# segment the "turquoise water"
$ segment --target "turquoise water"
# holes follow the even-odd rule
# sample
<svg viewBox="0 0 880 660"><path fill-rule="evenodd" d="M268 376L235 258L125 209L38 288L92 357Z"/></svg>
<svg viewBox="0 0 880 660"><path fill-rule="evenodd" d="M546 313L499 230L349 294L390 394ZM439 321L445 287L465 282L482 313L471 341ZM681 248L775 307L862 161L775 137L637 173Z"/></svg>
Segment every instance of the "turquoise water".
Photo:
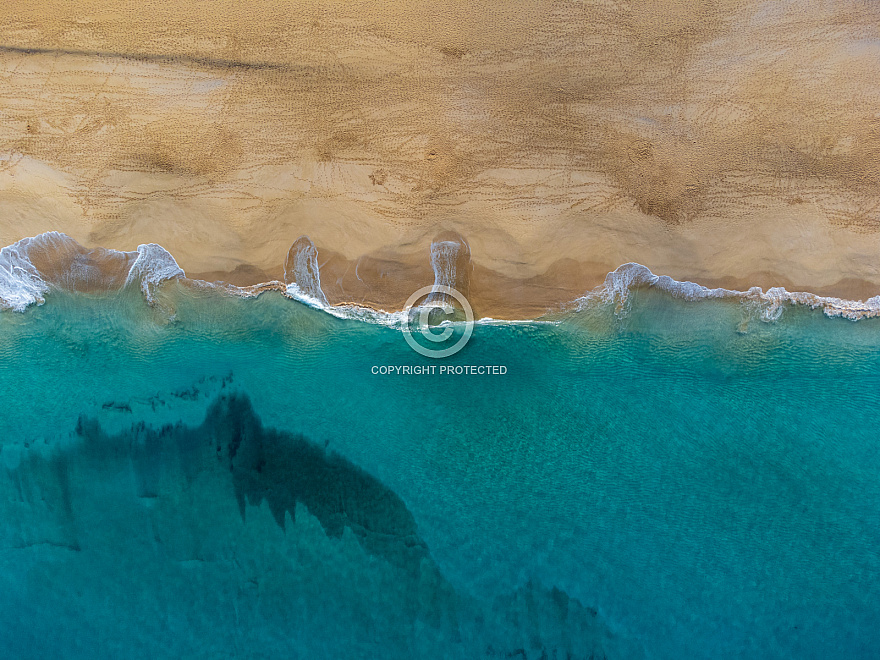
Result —
<svg viewBox="0 0 880 660"><path fill-rule="evenodd" d="M762 323L746 305L728 301L685 302L651 291L637 291L625 317L604 306L569 315L556 325L478 325L466 349L439 363L413 353L398 330L330 316L272 293L245 300L170 283L159 306L149 307L136 291L100 296L52 292L45 305L0 315L0 616L0 656L12 658L506 658L876 658L880 652L880 448L880 321L830 319L804 308L788 307L776 323ZM506 365L504 376L376 375L374 365Z"/></svg>

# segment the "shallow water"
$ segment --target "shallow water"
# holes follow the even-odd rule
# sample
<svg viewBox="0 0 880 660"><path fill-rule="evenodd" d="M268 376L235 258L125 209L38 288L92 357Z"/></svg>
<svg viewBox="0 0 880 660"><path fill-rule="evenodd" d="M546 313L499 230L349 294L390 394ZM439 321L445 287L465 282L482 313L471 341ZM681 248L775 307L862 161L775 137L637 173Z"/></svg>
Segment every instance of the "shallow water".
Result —
<svg viewBox="0 0 880 660"><path fill-rule="evenodd" d="M0 653L5 657L345 657L874 658L880 651L880 497L877 413L880 409L880 321L831 319L802 307L786 307L779 321L768 323L748 303L726 300L687 302L650 290L635 291L623 316L601 303L549 325L478 325L466 349L439 363L412 352L397 329L337 318L272 293L248 300L170 282L150 307L136 289L105 295L51 293L43 306L0 314L0 508ZM505 365L505 375L377 375L374 365Z"/></svg>

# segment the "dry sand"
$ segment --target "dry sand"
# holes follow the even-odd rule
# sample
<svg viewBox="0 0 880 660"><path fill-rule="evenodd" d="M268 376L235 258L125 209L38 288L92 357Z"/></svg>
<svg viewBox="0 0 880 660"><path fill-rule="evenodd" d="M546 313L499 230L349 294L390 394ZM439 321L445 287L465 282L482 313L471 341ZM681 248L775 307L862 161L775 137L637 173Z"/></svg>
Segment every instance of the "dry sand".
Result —
<svg viewBox="0 0 880 660"><path fill-rule="evenodd" d="M469 295L478 315L529 316L586 292L621 263L636 261L659 273L712 286L775 286L858 299L880 293L880 5L874 2L612 1L402 2L281 1L160 3L11 1L0 12L0 244L49 230L64 231L85 245L130 250L147 241L165 246L190 275L247 284L280 277L287 250L300 235L309 235L319 249L322 283L330 302L350 301L392 307L432 279L429 244L440 232L456 232L468 242L472 256Z"/></svg>

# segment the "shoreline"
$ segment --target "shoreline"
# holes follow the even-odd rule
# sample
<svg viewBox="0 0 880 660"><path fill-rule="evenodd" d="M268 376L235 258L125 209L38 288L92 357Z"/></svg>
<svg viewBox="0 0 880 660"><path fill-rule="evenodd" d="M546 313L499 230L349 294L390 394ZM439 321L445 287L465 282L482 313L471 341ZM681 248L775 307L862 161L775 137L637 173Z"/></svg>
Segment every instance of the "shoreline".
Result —
<svg viewBox="0 0 880 660"><path fill-rule="evenodd" d="M438 282L440 276L426 257L423 264L392 262L386 259L360 270L339 255L316 248L307 237L301 237L290 250L290 255L306 254L315 260L316 285L297 280L297 273L287 269L293 257L289 256L281 278L264 280L265 271L254 267L238 268L225 278L223 273L186 273L167 250L156 244L142 245L130 252L101 248L86 248L64 234L50 232L6 246L0 253L0 308L22 311L32 304L41 304L52 288L91 293L116 290L137 281L149 301L161 282L176 278L197 287L215 287L232 295L250 298L272 290L342 318L397 317L412 291ZM776 321L785 303L821 308L827 316L842 316L852 320L880 316L880 293L858 298L777 285L766 287L751 283L740 287L731 278L709 284L654 274L647 266L631 262L603 274L599 283L587 281L581 286L571 274L591 274L586 265L568 260L543 276L517 281L480 266L471 265L469 252L460 255L459 262L465 264L465 278L454 272L445 284L460 286L481 322L525 322L574 311L592 302L609 302L624 305L630 290L640 287L655 287L675 297L690 300L733 298L755 301L763 305L762 319ZM360 297L344 296L345 288L355 274L367 293ZM867 288L870 282L847 282L845 286ZM456 245L455 240L444 240L441 244Z"/></svg>
<svg viewBox="0 0 880 660"><path fill-rule="evenodd" d="M524 280L515 280L477 265L471 278L468 298L480 318L488 318L503 321L521 321L536 320L547 314L562 313L603 286L608 277L628 263L611 270L604 270L591 264L583 264L565 259L545 274ZM880 294L880 287L867 280L843 279L835 285L820 287L799 286L788 280L768 272L761 273L755 278L729 276L704 280L672 278L664 273L656 274L659 278L665 276L680 284L694 284L706 290L725 290L732 295L745 294L757 287L765 293L772 289L781 289L791 295L863 304ZM330 306L340 308L354 306L379 312L395 313L401 311L408 295L422 286L433 283L430 268L419 269L420 283L395 282L383 294L360 298L342 295L338 286L322 288ZM221 272L188 274L186 278L249 292L284 291L286 286L282 276L269 279L248 279L259 270L253 267L226 273ZM569 275L573 272L586 275L562 280L561 273ZM517 299L506 297L512 289L523 296ZM329 274L322 267L322 285ZM401 270L410 270L402 265Z"/></svg>
<svg viewBox="0 0 880 660"><path fill-rule="evenodd" d="M531 317L590 292L621 264L638 263L677 280L744 291L756 285L864 301L880 291L880 134L875 129L880 87L876 74L877 43L864 41L879 16L877 7L739 2L693 6L676 2L597 4L587 13L578 3L526 0L502 8L498 3L428 5L294 1L281 13L274 1L255 0L245 13L233 4L208 0L213 10L195 14L175 4L137 9L125 1L52 3L0 13L0 73L5 81L0 101L0 246L56 229L86 246L135 251L138 245L159 242L188 274L245 285L284 279L284 262L296 237L308 235L318 251L322 287L328 302L350 301L397 309L415 289L431 283L430 247L438 234L455 233L468 242L472 266L469 298L475 307L501 319Z"/></svg>

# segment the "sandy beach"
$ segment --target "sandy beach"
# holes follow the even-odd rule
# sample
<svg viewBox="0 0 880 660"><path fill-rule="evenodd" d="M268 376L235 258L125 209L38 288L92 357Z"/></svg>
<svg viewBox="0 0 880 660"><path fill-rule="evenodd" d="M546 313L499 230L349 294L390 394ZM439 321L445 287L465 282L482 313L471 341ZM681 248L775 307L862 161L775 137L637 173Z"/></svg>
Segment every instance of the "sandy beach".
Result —
<svg viewBox="0 0 880 660"><path fill-rule="evenodd" d="M88 246L133 251L140 243L159 243L191 277L248 285L283 277L285 257L297 237L308 235L317 247L322 286L328 300L393 308L433 279L429 245L444 232L460 235L471 250L468 296L479 315L505 318L533 317L596 286L621 263L636 262L676 279L740 289L775 286L860 300L880 293L880 81L875 74L880 50L880 7L865 2L523 2L255 2L199 2L140 6L132 2L11 2L0 11L0 245L55 229Z"/></svg>

